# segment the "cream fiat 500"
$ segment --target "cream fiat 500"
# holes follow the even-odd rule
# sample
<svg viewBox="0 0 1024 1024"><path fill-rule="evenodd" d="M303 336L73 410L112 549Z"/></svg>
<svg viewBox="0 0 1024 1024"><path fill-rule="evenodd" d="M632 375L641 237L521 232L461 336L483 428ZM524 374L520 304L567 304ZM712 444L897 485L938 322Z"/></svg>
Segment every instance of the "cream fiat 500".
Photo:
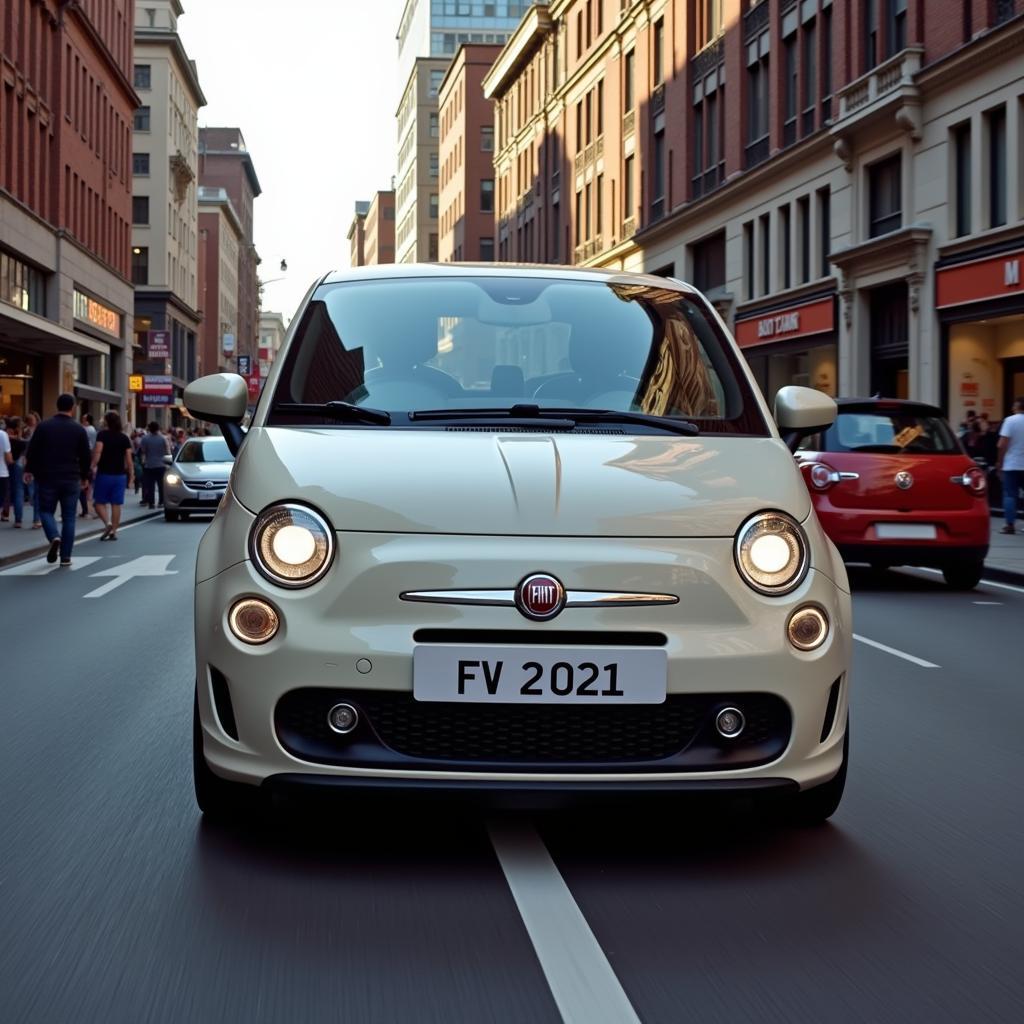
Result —
<svg viewBox="0 0 1024 1024"><path fill-rule="evenodd" d="M221 373L190 384L184 401L193 415L219 424L237 458L225 497L199 548L196 576L195 788L204 813L226 815L258 792L308 787L503 792L521 799L697 791L777 792L800 820L824 820L839 804L846 776L850 598L843 564L818 524L791 449L836 416L833 400L811 389L783 388L771 417L729 333L709 303L693 287L657 277L565 269L454 265L330 273L313 286L296 315L248 426L246 382Z"/></svg>

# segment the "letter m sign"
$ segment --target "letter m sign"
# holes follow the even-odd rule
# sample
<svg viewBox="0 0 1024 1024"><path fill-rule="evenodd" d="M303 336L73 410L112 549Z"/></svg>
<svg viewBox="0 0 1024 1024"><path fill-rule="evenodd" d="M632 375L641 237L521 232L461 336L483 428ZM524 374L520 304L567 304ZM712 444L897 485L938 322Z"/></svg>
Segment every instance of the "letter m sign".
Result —
<svg viewBox="0 0 1024 1024"><path fill-rule="evenodd" d="M1020 259L1013 259L1004 261L1004 286L1011 287L1020 285Z"/></svg>

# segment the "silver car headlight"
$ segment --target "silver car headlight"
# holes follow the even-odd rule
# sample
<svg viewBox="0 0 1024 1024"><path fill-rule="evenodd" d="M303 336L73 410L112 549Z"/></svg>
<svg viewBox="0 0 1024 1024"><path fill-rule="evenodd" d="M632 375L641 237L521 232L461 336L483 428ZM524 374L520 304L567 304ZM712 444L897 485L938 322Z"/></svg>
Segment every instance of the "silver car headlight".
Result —
<svg viewBox="0 0 1024 1024"><path fill-rule="evenodd" d="M168 472L165 476L164 481L165 485L175 486L181 482L180 477L174 473Z"/></svg>
<svg viewBox="0 0 1024 1024"><path fill-rule="evenodd" d="M806 575L809 563L807 538L799 523L784 512L772 511L758 513L747 520L738 531L735 542L735 559L740 574L748 585L759 593L773 596L787 594L797 587Z"/></svg>
<svg viewBox="0 0 1024 1024"><path fill-rule="evenodd" d="M253 561L262 575L276 585L292 588L308 587L322 577L330 567L335 551L335 539L329 523L317 511L305 506L291 503L269 506L259 514L250 532L250 550Z"/></svg>

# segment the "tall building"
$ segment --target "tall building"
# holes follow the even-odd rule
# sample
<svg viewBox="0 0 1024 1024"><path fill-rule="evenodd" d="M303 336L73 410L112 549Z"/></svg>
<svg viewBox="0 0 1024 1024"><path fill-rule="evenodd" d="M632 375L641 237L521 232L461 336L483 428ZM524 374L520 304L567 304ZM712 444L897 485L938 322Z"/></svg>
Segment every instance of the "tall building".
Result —
<svg viewBox="0 0 1024 1024"><path fill-rule="evenodd" d="M177 31L177 18L183 13L179 0L149 0L138 8L135 30L134 83L142 104L136 113L133 137L132 280L135 287L135 373L172 377L173 392L145 390L134 398L141 407L156 402L170 404L169 413L154 409L141 416L177 423L184 386L197 376L199 314L198 261L198 170L197 127L198 109L206 103L193 61L188 57Z"/></svg>
<svg viewBox="0 0 1024 1024"><path fill-rule="evenodd" d="M204 187L225 189L241 227L237 273L238 281L236 355L247 355L253 362L257 359L259 303L258 265L260 261L253 240L253 200L261 194L261 187L241 130L233 127L204 127L199 130L199 185Z"/></svg>
<svg viewBox="0 0 1024 1024"><path fill-rule="evenodd" d="M198 260L199 306L201 312L199 370L201 375L223 372L235 372L238 366L239 308L239 276L240 260L246 237L241 220L226 189L201 185L198 190L198 218L199 252Z"/></svg>
<svg viewBox="0 0 1024 1024"><path fill-rule="evenodd" d="M287 330L283 314L270 311L261 311L259 325L259 370L261 379L265 379L269 374L271 367L281 348Z"/></svg>
<svg viewBox="0 0 1024 1024"><path fill-rule="evenodd" d="M124 411L131 349L133 296L130 280L131 122L139 101L132 84L133 9L129 0L101 0L71 4L50 0L4 0L0 17L0 66L3 70L0 94L0 414L49 413L60 391L76 392L83 410L100 413L111 407Z"/></svg>
<svg viewBox="0 0 1024 1024"><path fill-rule="evenodd" d="M439 259L444 262L459 261L494 261L494 136L493 103L483 96L482 82L500 51L496 46L469 44L460 47L441 85L439 96L439 155L440 177L439 224Z"/></svg>
<svg viewBox="0 0 1024 1024"><path fill-rule="evenodd" d="M396 204L396 262L438 260L438 94L446 69L461 44L502 44L510 37L530 4L524 0L406 0L398 28L398 68L400 99L396 116L398 123L398 164Z"/></svg>
<svg viewBox="0 0 1024 1024"><path fill-rule="evenodd" d="M356 201L354 209L353 219L348 230L347 237L350 244L350 266L356 267L365 265L364 248L366 218L370 205L369 201Z"/></svg>
<svg viewBox="0 0 1024 1024"><path fill-rule="evenodd" d="M395 262L395 194L394 190L376 192L369 205L365 222L364 257L365 265L391 264Z"/></svg>
<svg viewBox="0 0 1024 1024"><path fill-rule="evenodd" d="M1024 181L1020 175L1024 89L1019 54L1024 51L1024 2L865 0L726 0L696 3L561 0L529 12L485 79L485 93L496 101L497 234L500 258L576 263L685 277L707 292L733 328L767 397L786 383L810 384L832 394L906 395L942 404L956 420L970 407L1001 416L1014 389L1024 391Z"/></svg>

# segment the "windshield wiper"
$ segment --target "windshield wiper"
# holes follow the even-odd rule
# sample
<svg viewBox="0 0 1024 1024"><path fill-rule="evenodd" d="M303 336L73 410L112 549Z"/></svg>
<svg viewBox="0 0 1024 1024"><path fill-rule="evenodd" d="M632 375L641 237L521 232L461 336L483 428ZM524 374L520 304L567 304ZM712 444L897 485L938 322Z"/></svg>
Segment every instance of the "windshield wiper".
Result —
<svg viewBox="0 0 1024 1024"><path fill-rule="evenodd" d="M333 400L322 403L278 403L272 406L270 414L280 413L307 416L321 416L345 422L361 423L385 426L391 424L391 417L388 412L358 405L340 400Z"/></svg>
<svg viewBox="0 0 1024 1024"><path fill-rule="evenodd" d="M570 407L541 407L535 404L517 404L507 408L447 409L417 410L409 414L410 420L444 420L448 419L495 420L511 419L542 422L555 421L569 422L573 425L584 423L618 423L643 425L673 433L694 436L699 433L699 428L691 422L638 412Z"/></svg>

